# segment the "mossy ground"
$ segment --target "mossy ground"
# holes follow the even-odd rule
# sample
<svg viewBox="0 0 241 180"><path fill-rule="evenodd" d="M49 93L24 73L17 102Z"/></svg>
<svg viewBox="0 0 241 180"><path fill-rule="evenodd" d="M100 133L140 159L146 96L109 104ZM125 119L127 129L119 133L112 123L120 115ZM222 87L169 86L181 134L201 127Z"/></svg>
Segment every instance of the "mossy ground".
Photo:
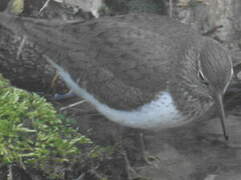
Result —
<svg viewBox="0 0 241 180"><path fill-rule="evenodd" d="M67 170L71 169L72 167L81 162L101 158L102 154L111 148L103 148L94 144L92 140L83 135L73 128L73 120L69 119L62 115L58 114L54 107L43 98L36 94L11 86L7 80L0 76L0 163L1 167L14 165L23 169L37 169L47 176L50 179L63 179ZM83 166L89 166L89 164L82 163Z"/></svg>

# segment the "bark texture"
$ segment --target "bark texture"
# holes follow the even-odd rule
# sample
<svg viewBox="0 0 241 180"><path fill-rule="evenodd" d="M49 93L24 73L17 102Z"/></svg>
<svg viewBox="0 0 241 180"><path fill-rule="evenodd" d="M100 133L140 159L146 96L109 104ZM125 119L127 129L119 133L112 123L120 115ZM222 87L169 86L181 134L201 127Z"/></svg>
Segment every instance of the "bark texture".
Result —
<svg viewBox="0 0 241 180"><path fill-rule="evenodd" d="M179 5L181 6L176 6L175 10L175 14L177 18L178 18L183 22L190 25L201 33L211 32L208 35L222 43L232 51L233 57L233 61L235 65L241 63L240 43L241 37L240 33L241 29L241 1L237 0L203 0L199 1L189 0L179 0Z"/></svg>
<svg viewBox="0 0 241 180"><path fill-rule="evenodd" d="M51 68L49 66L42 57L42 54L39 48L34 44L26 40L24 44L21 49L21 44L23 40L23 37L16 36L7 29L0 27L0 71L4 76L10 80L12 84L22 88L27 89L33 91L39 91L48 90L50 86L52 80L56 72Z"/></svg>

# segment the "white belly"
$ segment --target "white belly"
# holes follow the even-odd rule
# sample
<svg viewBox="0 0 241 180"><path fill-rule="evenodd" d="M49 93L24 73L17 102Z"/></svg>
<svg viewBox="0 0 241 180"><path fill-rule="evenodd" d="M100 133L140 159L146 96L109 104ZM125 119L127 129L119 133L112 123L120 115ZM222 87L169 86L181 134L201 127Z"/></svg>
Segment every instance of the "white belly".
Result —
<svg viewBox="0 0 241 180"><path fill-rule="evenodd" d="M130 111L113 109L104 104L100 103L96 100L93 100L93 95L92 97L89 93L89 98L92 99L92 103L93 104L94 104L98 111L102 113L104 115L109 119L122 125L135 128L150 129L154 129L174 127L180 125L182 125L185 119L178 110L177 110L169 93L165 92L161 92L157 99L150 102L135 110Z"/></svg>

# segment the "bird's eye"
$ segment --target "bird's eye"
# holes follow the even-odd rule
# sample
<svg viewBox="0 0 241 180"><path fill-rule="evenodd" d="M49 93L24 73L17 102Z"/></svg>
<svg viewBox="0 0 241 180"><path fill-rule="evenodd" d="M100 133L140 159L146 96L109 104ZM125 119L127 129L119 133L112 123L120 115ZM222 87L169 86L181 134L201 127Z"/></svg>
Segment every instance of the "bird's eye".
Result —
<svg viewBox="0 0 241 180"><path fill-rule="evenodd" d="M200 80L203 84L208 85L208 81L207 80L201 71L199 71L198 74L198 76Z"/></svg>

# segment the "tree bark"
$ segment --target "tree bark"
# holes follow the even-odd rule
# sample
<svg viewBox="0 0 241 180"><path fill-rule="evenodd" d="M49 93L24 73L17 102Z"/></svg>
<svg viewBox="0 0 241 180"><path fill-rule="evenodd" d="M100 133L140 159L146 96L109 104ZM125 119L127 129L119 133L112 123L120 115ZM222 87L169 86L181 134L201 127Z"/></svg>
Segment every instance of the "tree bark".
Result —
<svg viewBox="0 0 241 180"><path fill-rule="evenodd" d="M0 73L5 77L10 80L13 85L32 91L45 91L50 89L51 84L52 80L55 74L55 70L49 66L49 64L42 58L42 54L40 48L36 45L31 42L27 41L24 44L21 49L22 37L17 36L5 28L0 26ZM63 88L64 84L60 80L56 82L56 89L59 90Z"/></svg>

